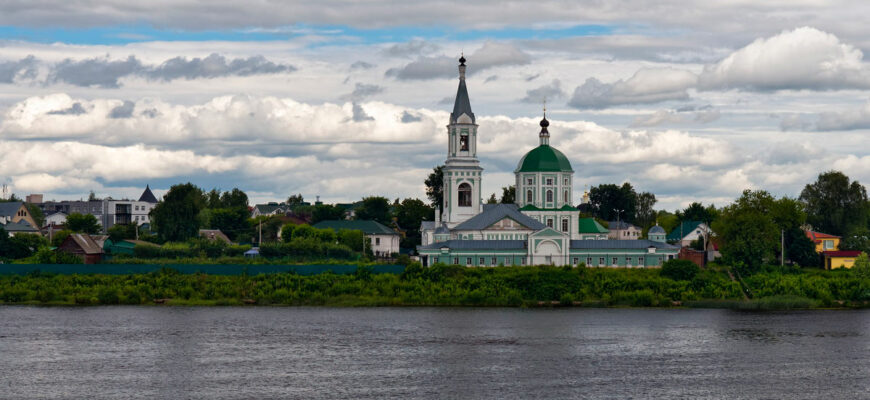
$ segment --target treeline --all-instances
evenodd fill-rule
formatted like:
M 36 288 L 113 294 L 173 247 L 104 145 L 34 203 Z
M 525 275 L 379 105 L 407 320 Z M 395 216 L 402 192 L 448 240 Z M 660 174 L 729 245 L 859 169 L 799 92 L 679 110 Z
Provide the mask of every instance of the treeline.
M 322 274 L 305 276 L 288 273 L 248 276 L 185 275 L 169 270 L 147 274 L 121 275 L 58 275 L 35 273 L 25 276 L 0 276 L 0 302 L 8 304 L 170 304 L 215 305 L 260 304 L 356 306 L 537 306 L 542 305 L 667 307 L 676 306 L 754 308 L 867 307 L 870 302 L 870 266 L 849 270 L 803 272 L 794 268 L 764 267 L 741 284 L 731 280 L 725 272 L 716 267 L 703 270 L 688 270 L 666 266 L 661 269 L 631 269 L 551 267 L 547 266 L 476 268 L 438 264 L 426 269 L 415 263 L 408 266 L 402 274 L 374 274 L 370 267 L 361 267 L 352 275 Z

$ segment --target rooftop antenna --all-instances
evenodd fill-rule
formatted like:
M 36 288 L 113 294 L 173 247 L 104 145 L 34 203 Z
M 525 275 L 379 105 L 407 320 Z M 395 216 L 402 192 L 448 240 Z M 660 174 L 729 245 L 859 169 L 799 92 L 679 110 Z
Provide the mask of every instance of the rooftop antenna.
M 2 197 L 3 199 L 7 199 L 8 197 L 8 186 L 5 182 L 2 186 Z

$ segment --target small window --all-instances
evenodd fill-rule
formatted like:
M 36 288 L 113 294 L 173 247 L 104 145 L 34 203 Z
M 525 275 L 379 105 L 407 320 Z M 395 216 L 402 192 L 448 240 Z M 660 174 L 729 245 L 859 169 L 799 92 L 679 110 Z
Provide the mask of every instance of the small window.
M 528 178 L 527 180 L 527 184 L 529 185 L 533 185 L 533 180 L 532 178 Z
M 438 257 L 433 257 L 433 264 L 436 263 L 438 263 Z
M 466 265 L 472 265 L 472 259 L 473 258 L 470 257 L 466 258 Z
M 568 232 L 569 228 L 568 229 L 569 222 L 567 219 L 563 219 L 562 222 L 562 231 L 564 232 Z
M 479 257 L 479 265 L 486 265 L 485 258 L 481 257 L 480 259 Z
M 472 199 L 472 191 L 471 186 L 467 183 L 462 183 L 458 189 L 458 203 L 459 207 L 471 207 Z
M 592 266 L 593 265 L 592 261 L 593 261 L 592 257 L 587 257 L 586 265 L 588 266 Z
M 525 265 L 526 263 L 526 257 L 522 257 L 520 261 L 520 265 Z
M 564 184 L 565 186 L 569 185 L 569 181 L 566 177 L 564 180 Z
M 459 265 L 459 259 L 458 257 L 454 257 L 453 260 L 453 264 L 455 265 Z
M 553 202 L 553 191 L 551 190 L 547 190 L 546 195 L 546 201 L 549 202 Z
M 467 134 L 462 134 L 460 137 L 460 151 L 468 151 L 469 141 L 468 143 L 468 138 Z
M 645 261 L 644 257 L 639 257 L 638 260 L 638 266 L 643 267 L 645 263 Z
M 533 201 L 533 194 L 532 190 L 528 190 L 527 193 L 527 203 L 532 203 Z
M 551 178 L 547 178 L 546 180 L 546 184 L 551 186 L 552 184 L 553 186 L 553 179 Z
M 600 257 L 599 260 L 599 266 L 604 266 L 605 262 L 605 258 L 604 257 Z
M 553 228 L 553 219 L 547 219 L 547 226 L 551 228 Z
M 833 240 L 824 240 L 824 249 L 827 250 L 833 249 Z
M 579 263 L 579 259 L 578 257 L 574 257 L 573 259 L 573 263 L 574 265 L 578 265 Z
M 563 202 L 565 203 L 569 203 L 569 193 L 566 189 L 566 191 L 564 191 L 564 198 Z
M 497 265 L 498 263 L 497 264 L 497 259 L 496 257 L 492 257 L 491 260 L 491 264 L 493 265 Z
M 380 238 L 375 238 L 375 245 L 380 245 Z
M 630 266 L 629 267 L 632 265 L 632 261 L 631 257 L 628 257 L 626 260 L 626 266 Z

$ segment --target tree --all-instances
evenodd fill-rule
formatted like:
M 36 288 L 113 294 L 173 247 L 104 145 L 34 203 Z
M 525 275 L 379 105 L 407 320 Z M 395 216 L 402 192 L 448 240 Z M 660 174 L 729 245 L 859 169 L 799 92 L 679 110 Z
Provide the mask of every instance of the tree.
M 502 195 L 500 201 L 501 204 L 512 204 L 516 203 L 516 189 L 515 185 L 511 185 L 507 187 L 502 187 Z
M 487 199 L 486 204 L 498 204 L 498 200 L 496 197 L 495 193 L 492 193 L 490 197 Z
M 656 221 L 656 212 L 654 208 L 657 200 L 654 194 L 648 192 L 644 192 L 637 195 L 637 203 L 636 222 L 643 228 L 650 228 Z
M 840 250 L 849 250 L 866 252 L 870 253 L 870 230 L 864 227 L 857 227 L 850 230 L 842 239 L 839 246 Z
M 43 212 L 37 205 L 33 204 L 24 204 L 27 208 L 29 213 L 38 226 L 34 227 L 38 229 L 44 226 L 45 222 L 45 216 Z
M 390 207 L 389 200 L 384 197 L 378 196 L 371 196 L 363 198 L 361 206 L 357 210 L 355 215 L 357 220 L 374 220 L 386 225 L 391 224 Z
M 635 222 L 636 218 L 637 202 L 637 195 L 630 183 L 626 182 L 621 187 L 614 184 L 603 184 L 591 188 L 589 196 L 594 216 L 609 221 L 614 221 L 618 219 L 622 221 Z
M 714 230 L 717 234 L 722 244 L 721 249 L 725 261 L 731 264 L 741 272 L 750 274 L 756 271 L 765 263 L 772 262 L 775 258 L 775 252 L 780 240 L 780 231 L 771 216 L 771 211 L 774 206 L 774 198 L 766 191 L 757 191 L 745 190 L 740 198 L 730 205 L 723 209 L 721 215 L 714 224 Z
M 208 192 L 204 194 L 204 202 L 206 208 L 212 209 L 221 208 L 220 189 L 214 188 Z
M 101 231 L 101 227 L 96 217 L 90 214 L 72 213 L 67 216 L 66 223 L 67 229 L 73 232 L 80 233 L 96 234 Z
M 231 207 L 221 208 L 210 210 L 209 227 L 212 229 L 218 229 L 229 237 L 237 241 L 240 237 L 244 237 L 249 231 L 248 219 L 249 215 L 247 208 Z
M 713 204 L 705 208 L 701 202 L 693 202 L 688 207 L 683 210 L 679 210 L 675 213 L 680 222 L 687 221 L 698 221 L 708 223 L 715 221 L 719 213 Z
M 168 241 L 183 241 L 198 236 L 198 231 L 200 226 L 199 213 L 205 207 L 202 190 L 189 182 L 184 184 L 173 185 L 164 197 L 152 210 L 150 214 L 152 225 L 161 239 Z
M 231 191 L 227 191 L 222 193 L 220 197 L 220 207 L 225 208 L 234 208 L 243 209 L 247 211 L 248 205 L 248 197 L 245 192 L 237 188 L 233 188 Z
M 443 170 L 444 166 L 442 165 L 434 168 L 432 173 L 427 178 L 424 182 L 426 189 L 426 193 L 432 207 L 438 208 L 443 207 Z
M 803 230 L 787 230 L 785 239 L 787 244 L 786 249 L 786 257 L 794 263 L 802 267 L 817 267 L 821 265 L 821 257 L 816 251 L 814 242 L 806 236 Z
M 420 226 L 423 220 L 434 220 L 434 209 L 421 200 L 410 198 L 405 198 L 396 209 L 395 207 L 397 224 L 403 229 L 405 229 L 405 238 L 402 239 L 401 247 L 412 248 L 421 243 L 421 239 Z
M 101 199 L 99 198 L 98 198 L 93 190 L 91 190 L 90 192 L 89 190 L 88 201 L 98 201 Z
M 301 194 L 299 194 L 289 196 L 285 203 L 292 209 L 296 207 L 301 205 L 304 201 L 303 197 Z
M 855 227 L 867 227 L 868 215 L 868 200 L 866 189 L 857 181 L 851 181 L 844 173 L 837 171 L 828 171 L 819 175 L 815 183 L 806 185 L 800 195 L 799 200 L 804 204 L 807 214 L 807 221 L 815 230 L 830 234 L 842 236 Z
M 334 205 L 320 204 L 315 206 L 312 213 L 311 222 L 313 224 L 321 221 L 328 220 L 339 220 L 344 218 L 345 209 Z
M 115 242 L 128 239 L 136 239 L 136 229 L 139 227 L 135 224 L 116 224 L 111 227 L 106 231 L 112 241 Z
M 674 259 L 673 260 L 669 260 L 663 263 L 661 268 L 660 275 L 675 280 L 680 280 L 691 281 L 700 271 L 699 266 L 690 260 Z

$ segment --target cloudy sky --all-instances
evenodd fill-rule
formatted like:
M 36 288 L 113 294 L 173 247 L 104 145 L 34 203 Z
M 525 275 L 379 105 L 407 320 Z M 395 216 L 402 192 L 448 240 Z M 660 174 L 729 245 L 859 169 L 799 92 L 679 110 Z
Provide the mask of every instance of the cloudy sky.
M 746 188 L 763 188 L 779 195 L 795 195 L 822 170 L 837 169 L 862 182 L 870 182 L 870 62 L 863 57 L 870 49 L 869 3 L 861 1 L 676 1 L 545 1 L 410 2 L 404 1 L 314 2 L 153 0 L 147 8 L 125 0 L 7 0 L 0 7 L 0 180 L 19 196 L 43 192 L 47 199 L 79 199 L 92 190 L 107 197 L 137 197 L 147 183 L 160 195 L 174 183 L 190 181 L 204 188 L 243 188 L 254 202 L 280 200 L 295 192 L 329 201 L 351 201 L 373 193 L 391 198 L 424 197 L 423 179 L 446 155 L 446 126 L 457 84 L 456 60 L 463 51 L 468 61 L 468 88 L 480 128 L 479 154 L 484 168 L 484 192 L 492 193 L 513 182 L 512 173 L 521 155 L 536 145 L 542 100 L 547 99 L 552 144 L 568 155 L 575 170 L 575 197 L 587 186 L 630 181 L 637 189 L 656 193 L 661 208 L 673 209 L 694 201 L 724 205 Z

